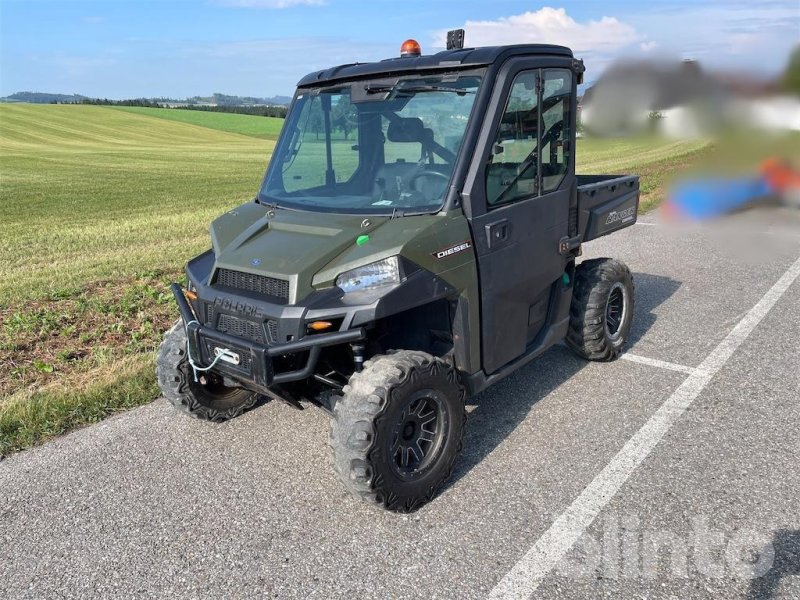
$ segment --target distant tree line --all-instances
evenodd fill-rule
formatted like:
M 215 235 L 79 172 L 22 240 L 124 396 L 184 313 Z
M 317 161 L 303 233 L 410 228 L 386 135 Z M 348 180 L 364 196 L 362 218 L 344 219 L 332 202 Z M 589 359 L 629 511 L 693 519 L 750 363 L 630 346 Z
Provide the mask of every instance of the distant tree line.
M 142 98 L 137 99 L 115 100 L 95 98 L 84 98 L 79 102 L 80 104 L 99 105 L 124 106 L 131 106 L 155 108 L 160 108 L 164 106 L 162 104 L 154 100 Z
M 288 104 L 292 101 L 289 96 L 278 96 L 261 98 L 234 96 L 217 93 L 207 97 L 196 96 L 185 99 L 177 99 L 166 97 L 139 98 L 118 100 L 103 98 L 94 98 L 76 94 L 61 94 L 37 92 L 18 92 L 5 97 L 0 97 L 0 103 L 11 102 L 24 102 L 42 104 L 71 104 L 125 106 L 156 108 L 178 108 L 188 110 L 195 110 L 236 113 L 259 116 L 285 118 Z
M 287 111 L 287 107 L 283 106 L 238 106 L 220 105 L 216 106 L 204 105 L 187 105 L 174 107 L 177 109 L 232 113 L 272 117 L 285 118 Z
M 281 118 L 285 118 L 288 108 L 284 106 L 259 106 L 227 105 L 200 105 L 190 104 L 178 106 L 169 106 L 176 101 L 168 99 L 152 99 L 140 98 L 136 99 L 114 100 L 103 98 L 83 98 L 78 101 L 52 101 L 51 103 L 61 103 L 94 105 L 127 106 L 154 108 L 172 108 L 182 110 L 191 110 L 232 113 Z

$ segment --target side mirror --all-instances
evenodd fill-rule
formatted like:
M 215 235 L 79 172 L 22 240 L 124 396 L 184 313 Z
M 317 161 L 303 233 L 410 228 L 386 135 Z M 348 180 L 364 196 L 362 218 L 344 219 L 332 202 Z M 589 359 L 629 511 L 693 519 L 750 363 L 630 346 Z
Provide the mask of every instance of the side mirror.
M 504 152 L 504 148 L 501 144 L 497 143 L 493 145 L 492 153 L 495 155 L 498 155 L 503 153 Z

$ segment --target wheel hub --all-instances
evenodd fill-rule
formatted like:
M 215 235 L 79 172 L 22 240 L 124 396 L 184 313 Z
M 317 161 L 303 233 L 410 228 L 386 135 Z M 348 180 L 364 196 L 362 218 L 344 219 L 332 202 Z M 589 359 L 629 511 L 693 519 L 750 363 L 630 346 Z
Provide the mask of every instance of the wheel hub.
M 417 427 L 415 423 L 409 420 L 404 427 L 402 437 L 403 441 L 411 441 L 414 437 Z
M 391 465 L 398 474 L 405 478 L 418 476 L 433 464 L 440 450 L 444 436 L 444 404 L 431 389 L 414 394 L 405 405 L 397 421 L 390 449 Z

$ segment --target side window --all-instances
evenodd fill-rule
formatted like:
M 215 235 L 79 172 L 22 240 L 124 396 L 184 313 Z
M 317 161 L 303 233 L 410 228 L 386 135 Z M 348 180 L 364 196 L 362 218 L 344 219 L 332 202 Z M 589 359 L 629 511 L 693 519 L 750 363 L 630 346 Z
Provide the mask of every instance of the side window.
M 336 184 L 350 181 L 359 165 L 358 140 L 358 113 L 355 105 L 351 104 L 349 90 L 343 90 L 342 93 L 332 95 L 331 110 L 331 149 L 332 165 L 334 169 Z
M 544 71 L 542 98 L 541 174 L 542 180 L 542 193 L 546 193 L 557 189 L 566 174 L 568 169 L 570 148 L 568 141 L 570 137 L 570 104 L 572 84 L 572 73 L 565 69 L 549 69 Z
M 508 101 L 499 126 L 486 170 L 486 182 L 487 202 L 490 207 L 505 204 L 538 195 L 538 181 L 537 164 L 539 119 L 537 91 L 538 71 L 529 71 L 518 74 L 513 82 Z
M 295 138 L 292 143 L 293 147 L 293 152 L 287 156 L 287 161 L 283 168 L 283 185 L 286 192 L 292 192 L 302 189 L 312 188 L 324 185 L 324 173 L 317 169 L 313 170 L 315 155 L 322 152 L 324 157 L 324 133 L 323 114 L 319 97 L 305 97 L 298 121 L 299 127 L 295 133 Z
M 305 99 L 298 121 L 299 126 L 294 143 L 294 151 L 283 170 L 283 183 L 285 192 L 289 192 L 325 186 L 325 170 L 318 168 L 321 158 L 326 156 L 325 116 L 320 95 Z M 346 182 L 351 179 L 359 164 L 359 156 L 357 150 L 357 114 L 355 106 L 350 103 L 349 90 L 330 93 L 331 101 L 330 123 L 331 127 L 331 160 L 336 184 Z

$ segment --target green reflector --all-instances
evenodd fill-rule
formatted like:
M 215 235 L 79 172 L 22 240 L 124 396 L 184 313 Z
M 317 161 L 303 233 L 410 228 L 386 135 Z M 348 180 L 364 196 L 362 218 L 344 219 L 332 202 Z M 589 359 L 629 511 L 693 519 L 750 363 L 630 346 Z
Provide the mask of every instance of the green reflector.
M 365 244 L 369 241 L 369 235 L 363 235 L 357 236 L 356 243 L 359 247 Z
M 562 280 L 564 285 L 569 285 L 570 281 L 570 278 L 568 273 L 566 272 L 564 272 L 562 276 Z

